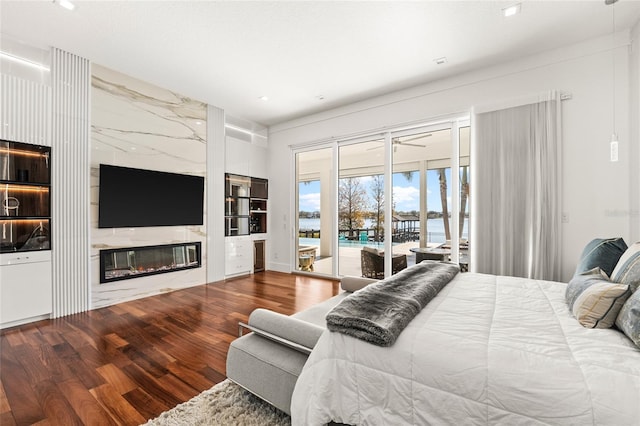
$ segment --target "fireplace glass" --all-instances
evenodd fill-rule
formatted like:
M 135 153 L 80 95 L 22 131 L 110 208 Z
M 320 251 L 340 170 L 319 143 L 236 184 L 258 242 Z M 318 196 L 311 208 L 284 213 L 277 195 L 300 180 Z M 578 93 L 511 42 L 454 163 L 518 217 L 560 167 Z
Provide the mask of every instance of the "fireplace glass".
M 201 242 L 191 242 L 187 243 L 115 249 L 100 250 L 100 282 L 104 283 L 150 275 L 177 271 L 186 269 L 197 268 L 201 266 Z

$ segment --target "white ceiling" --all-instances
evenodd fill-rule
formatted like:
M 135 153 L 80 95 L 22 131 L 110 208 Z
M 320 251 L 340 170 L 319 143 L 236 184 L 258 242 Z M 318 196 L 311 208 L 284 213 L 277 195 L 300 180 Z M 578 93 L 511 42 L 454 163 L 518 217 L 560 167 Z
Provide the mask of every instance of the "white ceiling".
M 604 4 L 604 0 L 545 1 L 523 0 L 521 14 L 506 19 L 500 11 L 515 1 L 330 2 L 322 1 L 286 2 L 198 1 L 75 1 L 76 9 L 71 13 L 50 0 L 20 1 L 1 0 L 0 5 L 0 30 L 3 35 L 36 46 L 54 46 L 87 58 L 94 62 L 224 109 L 231 115 L 269 125 L 470 70 L 611 33 L 614 21 L 613 8 Z M 615 6 L 616 31 L 629 28 L 640 20 L 640 0 L 620 0 Z M 448 62 L 438 66 L 433 59 L 446 56 Z M 269 101 L 259 100 L 265 94 Z

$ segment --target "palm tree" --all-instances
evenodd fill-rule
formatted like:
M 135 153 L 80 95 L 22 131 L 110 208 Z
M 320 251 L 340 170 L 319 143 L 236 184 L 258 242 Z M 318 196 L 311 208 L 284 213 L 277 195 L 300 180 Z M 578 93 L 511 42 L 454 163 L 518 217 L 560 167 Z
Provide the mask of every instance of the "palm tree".
M 381 241 L 381 237 L 384 232 L 384 177 L 381 175 L 374 175 L 372 179 L 370 186 L 373 202 L 372 209 L 373 207 L 374 233 L 374 237 L 375 241 Z
M 409 182 L 411 182 L 413 178 L 414 172 L 412 171 L 407 171 L 399 173 Z
M 468 166 L 462 166 L 461 185 L 461 197 L 459 217 L 459 236 L 461 237 L 463 233 L 464 229 L 464 223 L 466 208 L 467 201 L 469 193 L 468 170 Z
M 446 240 L 451 240 L 450 228 L 449 223 L 449 216 L 447 198 L 447 183 L 446 176 L 444 167 L 439 169 L 437 169 L 439 177 L 440 189 L 441 200 L 442 208 L 442 215 L 444 223 L 445 237 Z

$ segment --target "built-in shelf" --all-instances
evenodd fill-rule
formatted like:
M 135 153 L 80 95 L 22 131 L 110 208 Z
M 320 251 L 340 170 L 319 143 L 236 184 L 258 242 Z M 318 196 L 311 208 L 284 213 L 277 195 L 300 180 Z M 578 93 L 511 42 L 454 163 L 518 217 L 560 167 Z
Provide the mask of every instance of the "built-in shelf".
M 251 198 L 250 203 L 250 221 L 251 233 L 267 233 L 267 199 L 259 199 Z
M 225 236 L 238 236 L 259 233 L 266 233 L 267 229 L 267 212 L 268 180 L 264 179 L 226 173 L 225 176 Z
M 43 250 L 49 250 L 51 246 L 50 239 L 51 204 L 50 165 L 51 148 L 43 146 L 0 140 L 0 253 L 6 253 Z

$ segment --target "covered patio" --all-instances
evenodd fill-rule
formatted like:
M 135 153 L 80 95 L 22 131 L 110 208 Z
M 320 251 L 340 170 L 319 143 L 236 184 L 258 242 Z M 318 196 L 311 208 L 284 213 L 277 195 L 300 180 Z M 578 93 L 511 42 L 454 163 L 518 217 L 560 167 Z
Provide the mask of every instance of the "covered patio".
M 383 183 L 376 184 L 384 174 L 384 138 L 338 146 L 338 183 L 350 180 L 357 181 L 350 190 L 366 194 L 370 200 L 365 203 L 368 209 L 359 214 L 384 220 L 380 213 L 386 203 L 392 204 L 391 225 L 390 230 L 394 254 L 405 254 L 408 266 L 415 264 L 415 254 L 409 249 L 435 247 L 445 242 L 442 222 L 436 232 L 428 228 L 428 212 L 441 210 L 440 205 L 428 205 L 427 196 L 440 188 L 427 190 L 427 175 L 429 171 L 433 183 L 438 184 L 437 171 L 442 177 L 447 167 L 450 175 L 452 146 L 452 129 L 446 125 L 440 128 L 392 138 L 392 196 L 380 195 Z M 302 186 L 307 182 L 319 182 L 319 229 L 312 268 L 305 268 L 310 272 L 331 276 L 362 276 L 360 251 L 365 244 L 380 249 L 385 237 L 384 232 L 378 228 L 375 238 L 371 227 L 361 225 L 365 222 L 357 222 L 358 237 L 339 241 L 338 253 L 334 253 L 334 240 L 338 238 L 338 230 L 333 230 L 336 207 L 331 188 L 334 182 L 334 150 L 329 147 L 297 153 L 297 183 Z M 459 127 L 459 163 L 461 167 L 469 166 L 469 127 Z M 460 196 L 460 190 L 453 188 L 454 183 L 460 185 L 460 175 L 444 184 L 441 177 L 439 184 L 446 191 L 449 184 L 447 195 L 438 198 L 448 204 L 451 200 L 451 193 Z M 397 201 L 405 201 L 408 197 L 416 203 L 408 211 L 396 210 Z M 454 222 L 446 210 L 440 214 L 440 221 L 447 220 L 446 235 Z M 400 188 L 395 181 L 397 176 L 403 176 L 407 184 Z M 339 217 L 343 217 L 340 208 L 342 200 L 338 196 L 338 207 Z M 308 237 L 295 248 L 309 245 Z M 430 240 L 435 235 L 443 236 L 441 241 Z

